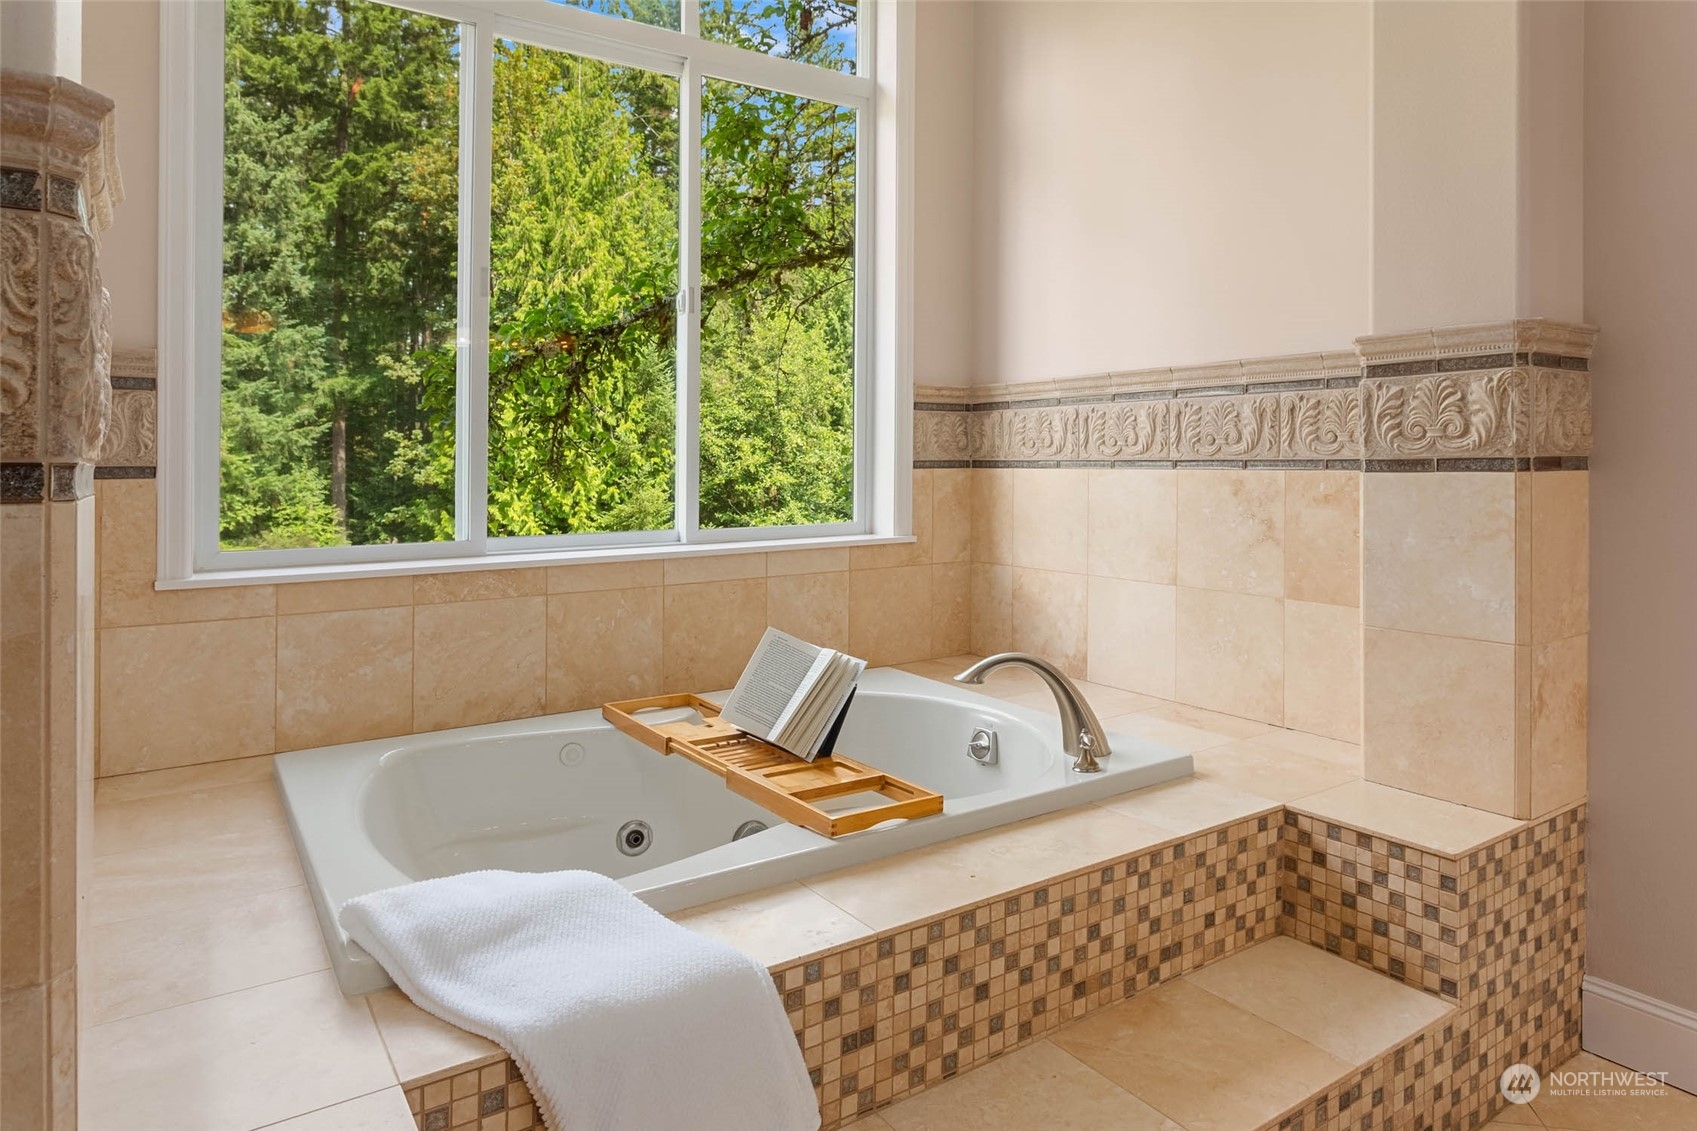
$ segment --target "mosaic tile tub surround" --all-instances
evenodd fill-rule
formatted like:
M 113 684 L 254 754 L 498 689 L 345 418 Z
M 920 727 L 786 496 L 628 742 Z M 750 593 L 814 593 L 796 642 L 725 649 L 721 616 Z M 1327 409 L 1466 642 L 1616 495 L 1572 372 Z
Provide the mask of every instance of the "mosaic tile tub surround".
M 772 968 L 819 1095 L 824 1128 L 832 1128 L 1030 1043 L 1069 1021 L 1279 934 L 1289 935 L 1438 995 L 1456 1011 L 1266 1125 L 1284 1131 L 1355 1128 L 1476 1126 L 1504 1105 L 1495 1083 L 1503 1067 L 1520 1060 L 1547 1069 L 1577 1052 L 1584 915 L 1584 811 L 1582 805 L 1528 825 L 1457 857 L 1274 809 Z M 541 1124 L 512 1060 L 498 1057 L 403 1084 L 421 1131 L 523 1131 Z

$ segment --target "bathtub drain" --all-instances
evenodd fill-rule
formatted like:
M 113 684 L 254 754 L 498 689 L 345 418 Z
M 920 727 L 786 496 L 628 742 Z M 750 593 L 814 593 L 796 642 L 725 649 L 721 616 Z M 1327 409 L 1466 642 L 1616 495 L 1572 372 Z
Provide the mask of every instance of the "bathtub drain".
M 639 820 L 632 820 L 621 826 L 617 833 L 616 844 L 619 851 L 626 856 L 636 856 L 646 851 L 651 844 L 653 835 L 649 823 Z
M 744 822 L 737 827 L 731 838 L 733 842 L 766 830 L 769 826 L 764 822 L 756 819 L 752 819 Z

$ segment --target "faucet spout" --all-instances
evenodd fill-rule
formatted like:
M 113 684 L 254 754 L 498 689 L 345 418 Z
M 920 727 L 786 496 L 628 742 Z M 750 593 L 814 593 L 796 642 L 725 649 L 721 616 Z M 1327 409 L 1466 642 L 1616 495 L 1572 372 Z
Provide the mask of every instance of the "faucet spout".
M 989 673 L 1003 666 L 1016 666 L 1029 669 L 1042 678 L 1055 698 L 1061 722 L 1063 752 L 1074 761 L 1073 770 L 1080 773 L 1100 773 L 1099 759 L 1107 757 L 1111 752 L 1100 721 L 1082 694 L 1066 674 L 1050 662 L 1031 654 L 1008 652 L 986 657 L 953 677 L 956 682 L 971 685 L 982 684 Z

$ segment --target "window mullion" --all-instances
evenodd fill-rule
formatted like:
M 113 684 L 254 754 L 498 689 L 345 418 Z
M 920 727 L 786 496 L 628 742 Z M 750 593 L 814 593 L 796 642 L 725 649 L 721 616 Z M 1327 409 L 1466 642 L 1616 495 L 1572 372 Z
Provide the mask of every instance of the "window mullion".
M 492 122 L 494 35 L 488 23 L 462 25 L 460 176 L 458 347 L 456 411 L 456 538 L 480 552 L 487 543 L 488 453 L 488 397 Z
M 677 322 L 676 471 L 676 521 L 680 539 L 685 543 L 699 540 L 699 451 L 701 271 L 700 262 L 701 216 L 701 76 L 693 60 L 687 61 L 680 87 L 679 173 L 680 231 L 680 292 Z

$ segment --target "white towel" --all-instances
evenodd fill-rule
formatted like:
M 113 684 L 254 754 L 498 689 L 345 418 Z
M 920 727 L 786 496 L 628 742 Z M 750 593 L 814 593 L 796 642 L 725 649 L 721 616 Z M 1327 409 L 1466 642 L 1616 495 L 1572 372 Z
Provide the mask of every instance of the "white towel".
M 814 1131 L 820 1123 L 818 1104 L 796 1041 L 768 971 L 752 957 L 672 923 L 605 876 L 581 870 L 539 874 L 480 871 L 414 883 L 355 898 L 341 908 L 340 923 L 418 1005 L 441 1018 L 500 1044 L 517 1060 L 553 1131 Z

